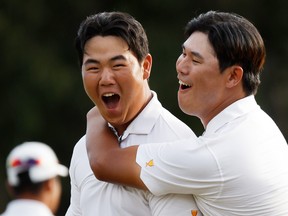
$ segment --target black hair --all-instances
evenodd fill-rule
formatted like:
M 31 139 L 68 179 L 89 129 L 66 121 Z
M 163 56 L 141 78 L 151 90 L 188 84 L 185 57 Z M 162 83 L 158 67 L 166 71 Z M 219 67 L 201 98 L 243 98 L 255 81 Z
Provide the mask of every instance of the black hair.
M 263 70 L 266 54 L 264 43 L 260 34 L 254 25 L 246 19 L 238 14 L 232 13 L 211 11 L 201 14 L 187 23 L 185 30 L 185 34 L 187 38 L 194 32 L 198 31 L 207 34 L 209 40 L 218 58 L 220 70 L 222 72 L 228 67 L 234 65 L 238 65 L 242 67 L 244 72 L 243 77 L 243 88 L 247 95 L 256 94 L 260 81 L 260 72 Z
M 83 61 L 83 57 L 85 44 L 88 40 L 95 36 L 116 36 L 122 38 L 127 44 L 129 48 L 135 55 L 138 61 L 140 63 L 149 52 L 148 40 L 144 29 L 140 23 L 133 17 L 127 13 L 119 12 L 102 12 L 94 15 L 88 16 L 81 24 L 79 28 L 75 43 L 78 54 L 80 65 L 82 65 Z
M 24 193 L 28 192 L 37 195 L 41 190 L 45 181 L 40 182 L 36 183 L 33 183 L 30 178 L 29 175 L 29 171 L 26 170 L 18 174 L 18 178 L 19 182 L 17 186 L 12 186 L 12 191 L 15 196 L 18 196 Z

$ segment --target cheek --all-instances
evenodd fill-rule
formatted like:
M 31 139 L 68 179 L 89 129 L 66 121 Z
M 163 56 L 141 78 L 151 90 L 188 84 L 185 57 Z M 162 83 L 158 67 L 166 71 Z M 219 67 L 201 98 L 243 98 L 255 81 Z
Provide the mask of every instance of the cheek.
M 131 71 L 124 73 L 118 74 L 117 78 L 117 83 L 122 86 L 122 88 L 127 90 L 132 93 L 131 90 L 135 88 L 136 89 L 142 86 L 143 84 L 143 74 L 141 70 L 133 70 L 135 71 Z
M 97 89 L 97 82 L 98 82 L 96 78 L 96 77 L 89 75 L 86 75 L 82 76 L 83 83 L 85 90 L 88 95 L 95 93 Z

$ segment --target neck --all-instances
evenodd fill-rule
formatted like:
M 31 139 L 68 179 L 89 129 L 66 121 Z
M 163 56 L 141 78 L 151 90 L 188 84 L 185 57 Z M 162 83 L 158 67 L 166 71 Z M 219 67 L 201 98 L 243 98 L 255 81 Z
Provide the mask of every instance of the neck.
M 124 132 L 130 124 L 142 111 L 147 105 L 153 97 L 153 95 L 150 89 L 148 90 L 150 91 L 147 90 L 144 97 L 145 98 L 144 102 L 141 106 L 137 113 L 127 122 L 120 125 L 113 125 L 113 126 L 117 132 L 118 136 L 122 136 Z
M 234 94 L 233 96 L 233 93 L 231 97 L 228 97 L 212 109 L 208 114 L 203 117 L 200 117 L 200 119 L 204 127 L 205 128 L 206 128 L 208 124 L 212 119 L 229 106 L 239 100 L 247 96 L 248 95 L 242 94 L 237 94 L 239 95 Z

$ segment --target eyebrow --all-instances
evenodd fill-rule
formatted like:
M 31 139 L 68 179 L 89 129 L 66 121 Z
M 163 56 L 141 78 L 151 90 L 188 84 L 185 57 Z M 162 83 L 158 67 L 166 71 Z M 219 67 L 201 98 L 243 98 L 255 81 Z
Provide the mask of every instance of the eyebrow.
M 83 65 L 94 64 L 101 63 L 97 60 L 93 59 L 90 58 L 86 60 L 83 64 Z
M 126 60 L 128 59 L 124 56 L 122 55 L 118 55 L 114 57 L 109 60 L 110 61 L 122 60 Z
M 192 55 L 198 57 L 196 58 L 204 59 L 204 58 L 199 52 L 191 51 L 190 52 Z M 183 43 L 182 45 L 182 49 L 185 50 L 187 49 L 185 47 Z
M 126 60 L 128 59 L 124 56 L 122 55 L 119 55 L 115 56 L 108 60 L 110 61 L 110 62 L 118 60 Z M 95 59 L 90 58 L 88 59 L 83 63 L 84 65 L 91 64 L 97 64 L 101 62 Z

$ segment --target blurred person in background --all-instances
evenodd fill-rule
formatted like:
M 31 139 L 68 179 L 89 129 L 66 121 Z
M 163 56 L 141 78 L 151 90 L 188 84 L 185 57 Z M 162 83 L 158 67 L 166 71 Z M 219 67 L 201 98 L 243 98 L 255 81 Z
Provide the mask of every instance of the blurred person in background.
M 150 191 L 155 195 L 163 195 L 171 193 L 193 194 L 197 204 L 203 215 L 212 216 L 288 216 L 288 148 L 286 140 L 276 124 L 260 107 L 256 102 L 255 97 L 260 81 L 260 75 L 265 61 L 266 53 L 263 39 L 254 25 L 242 16 L 232 13 L 210 11 L 200 15 L 189 22 L 186 27 L 186 40 L 182 45 L 182 51 L 176 63 L 176 68 L 179 82 L 178 103 L 183 112 L 189 115 L 199 117 L 206 131 L 197 138 L 192 136 L 188 139 L 171 142 L 147 144 L 137 146 L 137 141 L 133 141 L 134 146 L 123 149 L 119 148 L 117 141 L 107 127 L 107 123 L 101 116 L 97 108 L 93 108 L 87 115 L 88 121 L 86 136 L 91 166 L 95 174 L 100 180 L 122 184 Z
M 56 213 L 61 197 L 62 188 L 60 176 L 64 177 L 68 175 L 68 168 L 60 164 L 54 151 L 46 144 L 38 142 L 26 142 L 15 147 L 9 154 L 6 161 L 7 173 L 8 178 L 7 183 L 8 190 L 12 197 L 12 201 L 9 202 L 5 211 L 1 216 L 51 216 Z
M 130 15 L 122 12 L 103 12 L 88 17 L 81 23 L 76 40 L 76 47 L 78 51 L 84 86 L 87 94 L 100 111 L 121 148 L 125 148 L 135 143 L 173 141 L 190 137 L 196 137 L 189 127 L 179 120 L 163 107 L 157 98 L 157 94 L 150 89 L 148 82 L 150 76 L 152 64 L 152 57 L 149 53 L 148 40 L 142 25 Z M 89 216 L 101 215 L 106 216 L 117 216 L 132 215 L 143 216 L 156 215 L 201 216 L 192 195 L 183 195 L 171 194 L 163 196 L 154 196 L 150 192 L 99 181 L 92 172 L 88 159 L 90 152 L 86 150 L 86 136 L 84 135 L 75 146 L 71 160 L 69 171 L 71 182 L 71 201 L 66 216 L 84 215 Z M 151 162 L 146 166 L 154 166 Z

